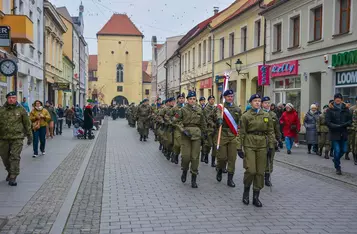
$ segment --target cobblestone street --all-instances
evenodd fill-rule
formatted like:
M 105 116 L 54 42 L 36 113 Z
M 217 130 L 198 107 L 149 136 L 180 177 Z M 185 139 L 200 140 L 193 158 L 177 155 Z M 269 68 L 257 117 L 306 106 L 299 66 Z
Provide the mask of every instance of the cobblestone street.
M 237 159 L 237 171 L 235 177 L 236 188 L 229 188 L 226 184 L 226 174 L 220 184 L 215 179 L 215 170 L 208 165 L 201 163 L 198 178 L 198 189 L 192 189 L 188 180 L 184 185 L 180 180 L 181 171 L 179 165 L 171 164 L 160 152 L 151 132 L 148 142 L 140 142 L 136 129 L 130 128 L 125 120 L 105 121 L 94 141 L 57 140 L 62 146 L 49 143 L 48 150 L 52 154 L 43 176 L 39 175 L 46 162 L 41 159 L 43 164 L 23 156 L 22 163 L 23 171 L 19 179 L 19 185 L 13 189 L 5 185 L 5 181 L 1 179 L 0 204 L 0 217 L 8 217 L 7 224 L 1 229 L 0 233 L 153 233 L 255 233 L 357 233 L 357 204 L 356 199 L 357 187 L 331 178 L 292 166 L 300 161 L 307 162 L 302 149 L 295 150 L 291 160 L 282 152 L 276 157 L 280 161 L 287 161 L 290 165 L 276 161 L 272 180 L 273 186 L 272 191 L 265 187 L 261 193 L 262 208 L 256 208 L 252 205 L 246 206 L 240 201 L 243 192 L 242 181 L 243 175 L 242 160 Z M 353 176 L 352 162 L 343 162 Z M 311 155 L 314 165 L 318 168 L 317 160 L 324 160 Z M 0 175 L 5 178 L 4 168 L 0 168 Z M 324 167 L 329 168 L 327 162 L 331 164 L 331 160 L 326 160 Z M 23 154 L 28 154 L 26 148 Z M 305 166 L 300 162 L 299 167 Z

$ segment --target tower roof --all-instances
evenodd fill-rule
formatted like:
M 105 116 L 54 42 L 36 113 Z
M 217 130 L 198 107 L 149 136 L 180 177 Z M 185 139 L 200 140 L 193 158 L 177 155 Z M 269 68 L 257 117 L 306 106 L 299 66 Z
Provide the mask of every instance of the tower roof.
M 98 35 L 116 35 L 135 36 L 143 36 L 143 35 L 134 24 L 127 15 L 123 14 L 113 14 L 111 18 L 109 20 L 97 34 Z

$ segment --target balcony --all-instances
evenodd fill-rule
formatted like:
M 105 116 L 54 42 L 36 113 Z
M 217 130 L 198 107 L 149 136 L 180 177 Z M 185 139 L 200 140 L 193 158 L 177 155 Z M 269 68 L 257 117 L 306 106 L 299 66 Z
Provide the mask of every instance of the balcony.
M 12 43 L 33 43 L 33 22 L 25 15 L 4 15 L 0 20 L 0 25 L 5 26 L 10 26 L 11 30 L 11 37 Z

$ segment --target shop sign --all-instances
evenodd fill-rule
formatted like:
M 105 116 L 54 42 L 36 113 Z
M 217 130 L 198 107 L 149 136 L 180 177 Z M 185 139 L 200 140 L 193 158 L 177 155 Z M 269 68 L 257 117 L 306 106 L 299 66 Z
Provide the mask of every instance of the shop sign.
M 339 72 L 336 73 L 336 86 L 349 85 L 353 85 L 357 84 L 357 70 L 353 71 Z
M 258 85 L 261 86 L 266 85 L 270 85 L 270 65 L 259 65 L 258 68 Z
M 271 65 L 271 77 L 279 77 L 284 76 L 297 75 L 298 73 L 298 60 L 295 60 L 287 62 Z
M 357 64 L 357 50 L 353 50 L 355 51 L 344 52 L 344 53 L 333 54 L 332 57 L 332 66 L 335 67 L 341 67 L 341 66 Z
M 52 86 L 54 90 L 60 90 L 65 91 L 70 90 L 70 84 L 68 83 L 59 83 L 57 82 L 52 85 L 54 86 Z
M 10 27 L 8 26 L 0 26 L 0 46 L 3 47 L 10 47 L 11 43 L 10 31 Z
M 212 88 L 212 78 L 210 78 L 200 81 L 200 89 L 203 89 Z
M 221 76 L 217 75 L 216 74 L 215 83 L 223 83 L 224 81 L 225 76 Z

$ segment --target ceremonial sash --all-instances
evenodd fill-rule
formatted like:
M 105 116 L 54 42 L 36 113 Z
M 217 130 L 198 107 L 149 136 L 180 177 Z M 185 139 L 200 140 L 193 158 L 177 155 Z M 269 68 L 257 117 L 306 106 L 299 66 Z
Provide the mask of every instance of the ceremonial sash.
M 224 119 L 229 127 L 232 133 L 236 136 L 238 135 L 238 126 L 233 117 L 227 108 L 223 108 L 223 105 L 221 104 L 219 104 L 218 107 L 222 112 L 222 109 L 224 109 Z

